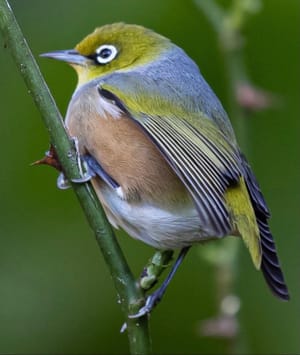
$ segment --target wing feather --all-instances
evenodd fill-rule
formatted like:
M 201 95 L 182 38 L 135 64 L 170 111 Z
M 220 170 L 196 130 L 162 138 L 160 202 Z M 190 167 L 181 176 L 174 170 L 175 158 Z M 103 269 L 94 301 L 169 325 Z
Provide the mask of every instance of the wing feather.
M 207 224 L 212 226 L 214 235 L 223 235 L 228 234 L 231 230 L 231 226 L 227 208 L 224 199 L 224 192 L 231 182 L 237 182 L 240 175 L 240 171 L 237 161 L 232 159 L 231 152 L 227 152 L 226 149 L 231 149 L 236 157 L 237 155 L 233 148 L 230 144 L 217 146 L 208 138 L 206 134 L 201 134 L 185 121 L 176 117 L 172 117 L 148 116 L 136 121 L 139 123 L 155 143 L 177 173 L 190 192 L 196 204 L 200 218 L 207 222 Z
M 204 115 L 200 118 L 201 112 L 197 112 L 197 129 L 184 118 L 171 115 L 162 117 L 158 114 L 144 114 L 142 109 L 133 109 L 129 107 L 117 96 L 112 93 L 106 88 L 99 87 L 99 93 L 104 95 L 108 99 L 113 100 L 116 105 L 130 116 L 143 130 L 156 146 L 169 164 L 188 189 L 195 203 L 199 216 L 210 235 L 221 236 L 228 235 L 232 230 L 231 221 L 224 197 L 224 193 L 228 187 L 238 182 L 241 175 L 239 153 L 236 147 L 214 122 Z

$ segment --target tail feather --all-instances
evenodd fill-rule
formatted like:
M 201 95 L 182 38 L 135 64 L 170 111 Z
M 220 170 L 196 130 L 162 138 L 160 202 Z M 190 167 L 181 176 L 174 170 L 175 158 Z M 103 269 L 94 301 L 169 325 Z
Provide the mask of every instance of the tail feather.
M 275 244 L 273 240 L 272 236 L 266 223 L 261 222 L 263 221 L 258 221 L 260 231 L 262 252 L 262 258 L 261 269 L 265 279 L 273 294 L 278 297 L 284 300 L 289 300 L 289 295 L 287 287 L 285 283 L 284 278 L 277 255 Z
M 245 177 L 246 185 L 249 193 L 256 217 L 258 226 L 259 227 L 261 246 L 262 254 L 261 269 L 266 282 L 274 295 L 283 300 L 289 300 L 289 294 L 280 265 L 274 241 L 267 221 L 270 216 L 268 209 L 255 177 L 246 159 L 242 155 Z

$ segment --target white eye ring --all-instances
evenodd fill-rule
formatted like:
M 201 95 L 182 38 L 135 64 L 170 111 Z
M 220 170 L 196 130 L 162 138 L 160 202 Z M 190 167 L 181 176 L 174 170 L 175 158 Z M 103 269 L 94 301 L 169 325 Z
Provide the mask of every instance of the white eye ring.
M 112 45 L 108 45 L 108 44 L 106 45 L 101 45 L 96 51 L 96 59 L 99 64 L 106 64 L 110 62 L 115 58 L 118 53 L 118 51 L 116 47 Z

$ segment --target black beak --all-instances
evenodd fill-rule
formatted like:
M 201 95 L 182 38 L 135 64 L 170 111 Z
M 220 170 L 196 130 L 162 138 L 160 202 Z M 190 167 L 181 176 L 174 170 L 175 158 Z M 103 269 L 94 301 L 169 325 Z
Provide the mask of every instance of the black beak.
M 71 64 L 80 65 L 82 66 L 86 64 L 90 59 L 82 55 L 77 51 L 73 49 L 69 50 L 60 50 L 41 54 L 40 56 L 54 59 L 64 61 Z

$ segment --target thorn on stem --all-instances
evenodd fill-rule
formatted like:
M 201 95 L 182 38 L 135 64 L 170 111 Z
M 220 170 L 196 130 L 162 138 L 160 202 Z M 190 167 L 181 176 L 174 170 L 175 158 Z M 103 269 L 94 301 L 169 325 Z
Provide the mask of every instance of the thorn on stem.
M 49 151 L 46 152 L 44 157 L 43 158 L 32 163 L 31 166 L 38 165 L 48 165 L 53 167 L 59 171 L 62 171 L 62 168 L 57 156 L 56 152 L 53 146 L 51 144 Z

